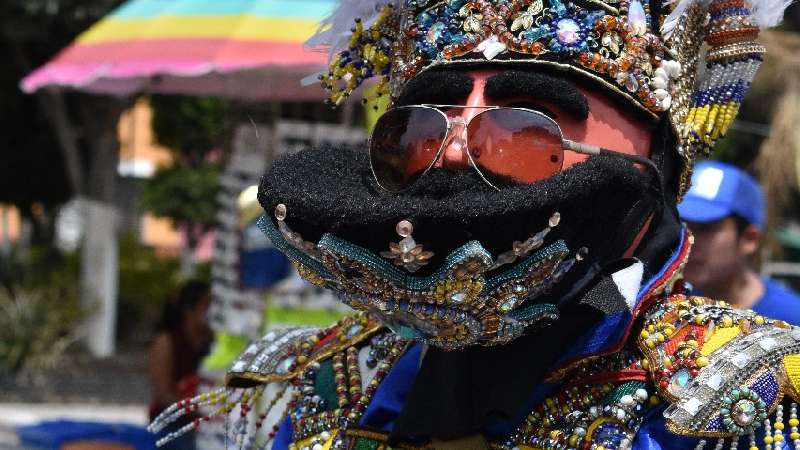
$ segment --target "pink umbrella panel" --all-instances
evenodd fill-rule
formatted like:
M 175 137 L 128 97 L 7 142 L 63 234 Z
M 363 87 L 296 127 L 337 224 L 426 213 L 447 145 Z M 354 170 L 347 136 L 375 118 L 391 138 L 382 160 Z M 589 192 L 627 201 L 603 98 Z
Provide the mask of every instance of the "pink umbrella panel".
M 324 95 L 321 89 L 301 86 L 300 80 L 309 74 L 319 71 L 326 62 L 326 54 L 305 49 L 302 44 L 316 31 L 319 22 L 333 7 L 333 0 L 131 0 L 88 29 L 50 62 L 36 70 L 21 82 L 23 91 L 30 92 L 50 86 L 71 88 L 89 92 L 126 96 L 141 92 L 154 92 L 225 96 L 255 100 L 320 100 Z

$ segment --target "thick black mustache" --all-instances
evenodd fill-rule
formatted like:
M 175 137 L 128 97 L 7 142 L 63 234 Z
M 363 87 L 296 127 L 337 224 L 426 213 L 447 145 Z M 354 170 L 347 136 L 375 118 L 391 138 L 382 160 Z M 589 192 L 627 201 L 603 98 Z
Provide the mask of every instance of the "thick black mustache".
M 649 175 L 641 173 L 629 162 L 618 158 L 597 156 L 535 184 L 510 186 L 497 191 L 486 185 L 474 170 L 432 170 L 408 191 L 398 194 L 389 193 L 378 187 L 370 171 L 365 149 L 323 147 L 302 152 L 278 160 L 262 179 L 258 199 L 270 216 L 276 205 L 283 202 L 288 208 L 287 225 L 314 243 L 326 232 L 376 252 L 387 250 L 390 241 L 399 240 L 394 228 L 398 221 L 408 219 L 414 223 L 414 239 L 437 254 L 429 267 L 436 268 L 446 255 L 470 240 L 478 240 L 495 255 L 510 249 L 514 240 L 523 240 L 546 226 L 548 218 L 555 210 L 562 214 L 562 224 L 551 233 L 551 239 L 564 238 L 573 250 L 586 245 L 596 257 L 611 257 L 606 249 L 612 237 L 620 233 L 619 226 L 635 204 L 652 191 Z M 424 269 L 416 274 L 424 275 Z

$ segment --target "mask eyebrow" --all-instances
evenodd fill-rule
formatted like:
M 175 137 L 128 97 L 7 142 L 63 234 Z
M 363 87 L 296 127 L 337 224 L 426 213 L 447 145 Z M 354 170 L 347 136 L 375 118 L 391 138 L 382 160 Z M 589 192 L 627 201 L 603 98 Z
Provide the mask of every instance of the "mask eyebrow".
M 485 91 L 486 97 L 493 101 L 499 101 L 524 97 L 554 105 L 569 114 L 580 119 L 588 118 L 589 109 L 586 97 L 569 81 L 540 73 L 514 70 L 501 72 L 489 78 L 486 84 Z
M 399 106 L 421 104 L 443 104 L 456 105 L 463 104 L 469 96 L 473 88 L 474 82 L 470 76 L 463 72 L 455 70 L 429 70 L 418 75 L 410 80 L 403 89 L 395 104 Z

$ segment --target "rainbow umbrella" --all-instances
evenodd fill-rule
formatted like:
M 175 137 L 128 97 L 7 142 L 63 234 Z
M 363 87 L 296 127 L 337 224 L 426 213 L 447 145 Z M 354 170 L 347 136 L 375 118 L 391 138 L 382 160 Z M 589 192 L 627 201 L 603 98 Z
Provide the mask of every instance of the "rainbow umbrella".
M 322 90 L 300 87 L 300 78 L 319 70 L 325 64 L 326 54 L 305 50 L 302 43 L 316 31 L 319 21 L 332 10 L 334 0 L 130 0 L 91 27 L 52 60 L 23 79 L 21 86 L 26 93 L 50 86 L 71 88 L 83 91 L 125 96 L 140 92 L 155 92 L 229 96 L 257 100 L 313 100 L 322 97 Z

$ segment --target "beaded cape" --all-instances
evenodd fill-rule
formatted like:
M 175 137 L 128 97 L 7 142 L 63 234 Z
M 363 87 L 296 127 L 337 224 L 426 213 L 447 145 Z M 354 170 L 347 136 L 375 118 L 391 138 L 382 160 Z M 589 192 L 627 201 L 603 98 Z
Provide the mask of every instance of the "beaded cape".
M 179 403 L 163 413 L 150 428 L 155 431 L 186 414 L 202 411 L 230 417 L 230 442 L 238 448 L 319 449 L 439 449 L 448 448 L 520 450 L 568 449 L 603 450 L 647 448 L 638 434 L 653 435 L 658 426 L 675 434 L 667 448 L 772 449 L 800 446 L 800 423 L 796 404 L 784 400 L 800 398 L 800 328 L 707 298 L 687 295 L 678 276 L 686 253 L 683 249 L 678 260 L 645 286 L 627 333 L 616 347 L 558 365 L 544 382 L 553 389 L 536 399 L 530 411 L 507 437 L 470 436 L 456 441 L 420 443 L 389 442 L 389 432 L 374 422 L 382 408 L 372 403 L 386 400 L 398 378 L 411 376 L 422 355 L 422 345 L 395 335 L 366 312 L 349 317 L 326 329 L 296 328 L 274 331 L 252 344 L 234 364 L 227 377 L 228 387 Z M 183 428 L 186 432 L 210 418 L 204 416 Z

